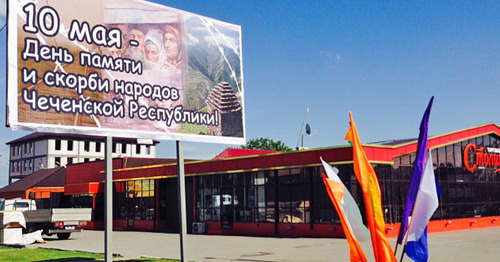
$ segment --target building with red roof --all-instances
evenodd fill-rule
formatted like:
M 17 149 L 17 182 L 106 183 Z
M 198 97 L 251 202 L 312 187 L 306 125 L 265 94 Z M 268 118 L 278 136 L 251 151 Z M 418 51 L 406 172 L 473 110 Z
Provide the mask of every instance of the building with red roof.
M 307 237 L 342 237 L 343 233 L 338 216 L 327 194 L 321 176 L 324 171 L 320 161 L 320 157 L 340 170 L 339 175 L 363 211 L 363 197 L 352 166 L 352 147 L 347 144 L 341 146 L 285 152 L 269 152 L 235 149 L 229 149 L 210 160 L 185 160 L 187 225 L 190 232 L 214 234 Z M 438 210 L 434 213 L 428 228 L 429 232 L 498 226 L 498 218 L 500 214 L 500 128 L 498 124 L 490 123 L 428 138 L 428 147 L 433 149 L 432 154 L 436 177 L 441 191 Z M 115 158 L 113 162 L 113 214 L 115 230 L 140 230 L 178 232 L 177 169 L 176 160 L 154 159 Z M 363 144 L 363 148 L 378 177 L 382 194 L 382 206 L 389 236 L 397 234 L 399 222 L 401 218 L 411 177 L 417 144 L 417 139 L 406 139 Z M 85 203 L 94 209 L 93 222 L 89 226 L 97 229 L 103 227 L 104 205 L 104 161 L 67 165 L 64 193 L 71 196 L 73 203 Z

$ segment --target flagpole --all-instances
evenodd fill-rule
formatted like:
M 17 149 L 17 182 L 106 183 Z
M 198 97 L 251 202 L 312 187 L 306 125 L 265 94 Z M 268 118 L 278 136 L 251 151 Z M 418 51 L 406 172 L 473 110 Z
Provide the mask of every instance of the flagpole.
M 407 228 L 407 231 L 405 233 L 405 237 L 403 243 L 404 247 L 403 245 L 403 250 L 401 255 L 400 262 L 402 262 L 403 261 L 406 247 L 407 241 L 409 234 L 409 230 L 411 227 L 411 225 L 413 221 L 414 220 L 410 219 L 410 222 Z M 414 208 L 412 211 L 412 216 L 413 214 Z
M 406 247 L 406 245 L 404 245 L 402 255 L 401 253 L 400 262 L 402 262 L 403 261 Z
M 410 218 L 412 218 L 413 217 L 415 209 L 415 206 L 412 207 L 411 216 L 409 216 L 410 220 L 406 229 L 405 235 L 403 242 L 402 242 L 404 246 L 403 247 L 403 251 L 401 255 L 400 262 L 402 262 L 404 257 L 405 252 L 407 244 L 407 242 L 409 235 L 409 231 L 414 220 Z M 420 190 L 421 183 L 422 185 L 422 178 L 419 183 L 418 189 L 419 188 Z
M 408 232 L 411 224 L 411 220 L 410 218 L 410 222 L 407 226 L 405 234 L 404 233 L 405 238 L 402 243 L 403 247 L 402 255 L 400 260 L 402 261 L 404 253 L 405 253 L 407 239 L 408 237 Z M 399 245 L 398 241 L 396 239 L 396 244 L 394 253 L 396 256 L 397 252 L 397 249 Z M 415 207 L 412 207 L 411 215 L 412 214 L 413 216 L 414 208 Z M 402 223 L 401 221 L 400 223 Z M 411 216 L 410 217 L 411 219 Z
M 395 256 L 397 253 L 397 249 L 399 245 L 396 239 L 396 243 L 394 252 Z

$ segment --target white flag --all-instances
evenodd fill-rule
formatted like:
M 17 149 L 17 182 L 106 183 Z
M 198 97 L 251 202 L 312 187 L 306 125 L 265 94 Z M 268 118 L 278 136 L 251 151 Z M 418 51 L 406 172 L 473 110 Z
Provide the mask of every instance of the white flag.
M 434 213 L 438 206 L 438 199 L 435 178 L 432 161 L 430 149 L 427 155 L 426 164 L 421 180 L 415 203 L 411 221 L 408 233 L 408 241 L 418 241 L 423 233 L 426 227 L 428 222 Z
M 342 208 L 355 236 L 358 241 L 362 242 L 366 240 L 370 237 L 367 227 L 363 224 L 362 217 L 356 202 L 345 186 L 344 187 L 344 195 L 341 201 Z M 337 175 L 339 171 L 337 168 L 331 166 L 327 163 L 321 158 L 322 163 L 325 169 L 326 174 L 330 180 L 334 181 L 338 183 L 343 186 L 344 185 L 341 180 Z

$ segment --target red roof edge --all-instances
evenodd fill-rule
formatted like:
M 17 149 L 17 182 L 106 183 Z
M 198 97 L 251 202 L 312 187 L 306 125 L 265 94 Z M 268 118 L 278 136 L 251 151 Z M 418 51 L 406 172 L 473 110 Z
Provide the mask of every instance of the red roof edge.
M 276 153 L 280 151 L 266 150 L 247 149 L 235 148 L 228 148 L 213 158 L 214 159 L 222 159 L 227 158 L 244 156 L 257 155 L 273 153 Z

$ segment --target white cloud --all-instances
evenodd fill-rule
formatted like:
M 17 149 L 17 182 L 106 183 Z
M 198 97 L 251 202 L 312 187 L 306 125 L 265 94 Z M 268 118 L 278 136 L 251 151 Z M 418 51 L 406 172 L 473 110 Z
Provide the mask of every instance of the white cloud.
M 209 35 L 205 36 L 205 40 L 208 44 L 210 46 L 215 46 L 220 45 L 225 46 L 233 50 L 233 52 L 239 55 L 239 42 L 238 44 L 239 39 L 220 34 L 215 33 L 214 35 Z
M 194 34 L 188 33 L 186 36 L 186 44 L 189 46 L 194 46 L 196 45 L 201 41 L 193 35 Z
M 197 32 L 204 32 L 206 31 L 206 27 L 204 26 L 195 26 L 197 27 L 193 27 L 189 28 L 190 31 Z
M 334 54 L 330 51 L 326 50 L 321 50 L 319 53 L 320 55 L 328 60 L 333 61 L 340 61 L 341 59 L 341 57 L 339 53 Z

